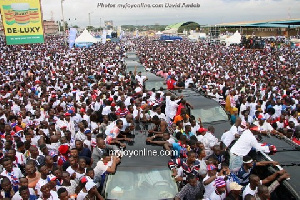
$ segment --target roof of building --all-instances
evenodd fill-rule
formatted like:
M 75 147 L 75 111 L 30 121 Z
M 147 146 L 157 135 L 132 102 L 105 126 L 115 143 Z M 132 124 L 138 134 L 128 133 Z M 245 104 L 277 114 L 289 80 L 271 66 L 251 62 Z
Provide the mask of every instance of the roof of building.
M 286 20 L 265 21 L 254 21 L 238 22 L 226 23 L 218 24 L 215 26 L 230 27 L 236 27 L 255 28 L 285 28 L 300 27 L 300 19 L 288 19 Z

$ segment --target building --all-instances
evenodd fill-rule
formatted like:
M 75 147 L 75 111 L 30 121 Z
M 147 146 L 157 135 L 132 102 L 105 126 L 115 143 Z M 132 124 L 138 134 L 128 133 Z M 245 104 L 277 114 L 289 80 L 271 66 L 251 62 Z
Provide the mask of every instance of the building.
M 230 29 L 235 30 L 233 31 L 239 30 L 240 33 L 244 35 L 254 35 L 263 37 L 274 36 L 294 36 L 299 34 L 300 26 L 300 19 L 282 19 L 284 20 L 268 21 L 259 21 L 243 22 L 239 22 L 225 23 L 214 25 L 220 28 L 228 30 Z
M 51 20 L 47 21 L 49 20 L 44 20 L 43 22 L 44 28 L 44 32 L 46 35 L 51 34 L 57 34 L 59 29 L 59 28 L 58 24 L 54 21 Z

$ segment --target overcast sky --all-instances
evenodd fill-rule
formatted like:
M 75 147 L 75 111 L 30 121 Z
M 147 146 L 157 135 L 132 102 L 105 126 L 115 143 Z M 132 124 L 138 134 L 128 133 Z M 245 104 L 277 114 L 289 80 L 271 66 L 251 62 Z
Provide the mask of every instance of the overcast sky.
M 76 25 L 83 27 L 89 25 L 89 12 L 92 26 L 99 27 L 101 21 L 102 27 L 105 20 L 113 20 L 114 25 L 122 25 L 126 24 L 139 25 L 147 25 L 156 23 L 166 25 L 179 22 L 194 21 L 200 24 L 207 24 L 211 25 L 228 22 L 252 21 L 265 20 L 273 20 L 295 18 L 300 18 L 300 0 L 163 0 L 90 0 L 64 0 L 63 4 L 65 20 L 71 25 Z M 61 8 L 60 4 L 61 0 L 41 0 L 42 3 L 43 17 L 46 21 L 52 18 L 57 21 L 62 19 Z M 106 4 L 110 3 L 116 6 L 125 4 L 129 5 L 142 3 L 149 4 L 152 8 L 134 8 L 130 9 L 118 8 L 106 8 L 96 7 L 102 3 Z M 184 3 L 196 3 L 200 4 L 200 8 L 166 8 L 165 3 L 177 3 L 181 5 Z M 162 4 L 164 8 L 153 8 L 153 4 Z

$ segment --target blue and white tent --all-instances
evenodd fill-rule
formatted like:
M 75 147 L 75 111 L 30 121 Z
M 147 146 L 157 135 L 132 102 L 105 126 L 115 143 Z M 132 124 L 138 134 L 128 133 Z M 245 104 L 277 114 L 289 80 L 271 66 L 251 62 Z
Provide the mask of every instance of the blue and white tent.
M 97 43 L 97 39 L 90 34 L 87 30 L 84 30 L 81 35 L 77 38 L 76 38 L 75 42 L 75 46 L 78 47 L 88 47 L 95 43 Z

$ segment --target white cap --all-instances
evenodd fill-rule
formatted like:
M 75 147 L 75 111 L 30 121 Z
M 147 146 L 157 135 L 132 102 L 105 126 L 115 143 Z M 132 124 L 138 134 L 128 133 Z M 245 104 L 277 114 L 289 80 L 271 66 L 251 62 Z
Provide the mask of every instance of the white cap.
M 94 187 L 95 186 L 97 185 L 92 181 L 89 180 L 86 184 L 85 187 L 86 190 L 88 191 Z

